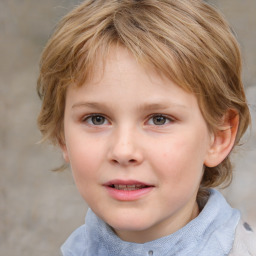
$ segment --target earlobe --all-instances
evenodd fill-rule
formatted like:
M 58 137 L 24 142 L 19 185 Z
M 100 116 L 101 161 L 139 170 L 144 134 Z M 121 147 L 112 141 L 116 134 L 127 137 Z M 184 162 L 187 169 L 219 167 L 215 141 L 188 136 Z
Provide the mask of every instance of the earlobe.
M 65 144 L 61 144 L 60 147 L 62 151 L 63 157 L 66 162 L 69 163 L 69 158 L 67 148 Z
M 62 152 L 63 157 L 65 161 L 65 162 L 69 163 L 69 158 L 66 144 L 64 135 L 65 134 L 61 133 L 59 138 L 58 139 L 58 144 Z
M 225 115 L 223 118 L 222 123 L 219 130 L 217 131 L 212 135 L 211 144 L 205 160 L 204 164 L 209 167 L 214 167 L 221 163 L 229 154 L 231 151 L 235 143 L 239 122 L 239 116 L 236 110 L 229 110 Z
M 63 156 L 64 160 L 68 163 L 69 161 L 69 157 L 66 149 L 65 151 L 61 151 L 63 152 Z

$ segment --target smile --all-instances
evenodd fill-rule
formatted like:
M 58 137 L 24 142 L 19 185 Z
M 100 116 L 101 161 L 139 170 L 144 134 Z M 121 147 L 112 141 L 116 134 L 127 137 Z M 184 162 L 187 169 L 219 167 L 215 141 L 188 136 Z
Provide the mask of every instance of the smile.
M 118 200 L 119 201 L 133 201 L 138 200 L 142 198 L 151 192 L 155 186 L 136 181 L 128 180 L 130 181 L 114 180 L 113 181 L 107 182 L 104 186 L 107 190 L 109 195 L 114 199 Z
M 140 185 L 138 184 L 134 185 L 136 184 L 132 185 L 123 185 L 117 184 L 119 185 L 111 185 L 109 186 L 118 190 L 124 190 L 131 191 L 145 188 L 148 186 L 144 185 Z

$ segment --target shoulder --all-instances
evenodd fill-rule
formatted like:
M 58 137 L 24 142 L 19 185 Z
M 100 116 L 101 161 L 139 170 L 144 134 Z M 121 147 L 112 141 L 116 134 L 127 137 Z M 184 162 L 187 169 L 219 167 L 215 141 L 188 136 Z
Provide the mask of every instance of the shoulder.
M 235 236 L 233 247 L 233 248 L 229 256 L 256 256 L 256 235 L 251 228 L 248 223 L 247 223 L 242 220 L 240 220 L 237 226 Z
M 61 247 L 61 252 L 63 256 L 80 256 L 84 255 L 85 250 L 86 246 L 85 231 L 85 225 L 83 225 L 78 228 L 72 233 Z

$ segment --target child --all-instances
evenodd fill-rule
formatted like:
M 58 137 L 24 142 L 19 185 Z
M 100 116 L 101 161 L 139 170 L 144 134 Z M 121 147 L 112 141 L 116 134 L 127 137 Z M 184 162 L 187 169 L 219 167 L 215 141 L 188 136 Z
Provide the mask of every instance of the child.
M 229 154 L 239 142 L 250 122 L 250 116 L 241 80 L 241 62 L 239 48 L 229 26 L 218 12 L 201 0 L 86 0 L 63 19 L 49 41 L 42 55 L 38 85 L 38 91 L 42 101 L 42 108 L 38 121 L 44 140 L 49 139 L 61 148 L 65 161 L 70 164 L 78 190 L 90 207 L 86 217 L 86 223 L 75 231 L 64 244 L 61 249 L 63 255 L 138 256 L 147 255 L 162 256 L 166 255 L 193 256 L 256 255 L 256 241 L 250 226 L 242 222 L 239 212 L 231 208 L 219 192 L 213 188 L 231 182 L 232 172 Z

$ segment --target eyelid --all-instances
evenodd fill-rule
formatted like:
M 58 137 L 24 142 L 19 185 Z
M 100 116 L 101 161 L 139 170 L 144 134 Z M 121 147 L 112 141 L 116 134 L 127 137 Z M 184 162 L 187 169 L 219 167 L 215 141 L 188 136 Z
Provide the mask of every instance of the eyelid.
M 98 125 L 91 124 L 87 121 L 88 119 L 96 116 L 100 116 L 104 118 L 107 123 L 108 124 L 107 125 L 111 124 L 110 120 L 109 119 L 106 115 L 99 113 L 90 113 L 92 114 L 87 114 L 83 116 L 82 115 L 81 122 L 83 123 L 87 123 L 88 125 L 95 126 L 101 126 L 106 125 L 106 124 Z M 167 118 L 165 119 L 169 121 L 168 122 L 162 125 L 158 125 L 159 126 L 163 126 L 173 122 L 177 120 L 173 117 L 169 115 L 160 113 L 156 113 L 149 115 L 146 119 L 145 124 L 148 124 L 149 120 L 155 117 L 162 117 Z M 151 124 L 149 125 L 156 126 L 158 126 L 154 124 Z
M 82 117 L 81 120 L 82 123 L 86 123 L 91 126 L 102 126 L 106 124 L 98 125 L 96 125 L 92 124 L 87 121 L 89 118 L 94 118 L 92 117 L 100 116 L 106 119 L 104 120 L 108 122 L 108 124 L 111 124 L 111 121 L 110 123 L 108 116 L 107 118 L 104 114 L 96 113 L 90 113 L 92 114 L 88 114 Z
M 159 126 L 163 126 L 170 123 L 175 122 L 173 121 L 177 120 L 169 115 L 158 113 L 154 113 L 156 114 L 150 114 L 152 115 L 148 116 L 146 123 L 148 123 L 150 119 L 154 118 L 155 117 L 159 117 L 157 116 L 161 117 L 165 117 L 166 119 L 166 120 L 170 121 L 167 123 L 162 125 L 158 125 Z M 151 124 L 149 125 L 156 126 L 158 126 L 154 124 Z

